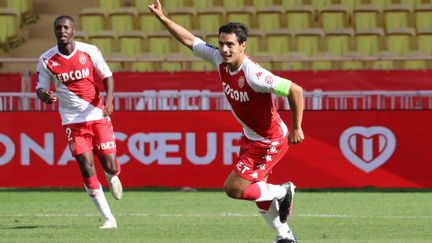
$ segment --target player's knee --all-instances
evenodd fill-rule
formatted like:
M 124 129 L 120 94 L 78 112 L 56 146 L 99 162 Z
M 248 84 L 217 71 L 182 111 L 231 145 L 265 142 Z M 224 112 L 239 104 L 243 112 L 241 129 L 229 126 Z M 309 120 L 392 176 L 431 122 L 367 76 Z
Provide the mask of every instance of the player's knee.
M 227 196 L 228 196 L 235 199 L 240 199 L 242 197 L 243 191 L 238 188 L 232 186 L 228 184 L 225 184 L 224 186 L 224 190 Z

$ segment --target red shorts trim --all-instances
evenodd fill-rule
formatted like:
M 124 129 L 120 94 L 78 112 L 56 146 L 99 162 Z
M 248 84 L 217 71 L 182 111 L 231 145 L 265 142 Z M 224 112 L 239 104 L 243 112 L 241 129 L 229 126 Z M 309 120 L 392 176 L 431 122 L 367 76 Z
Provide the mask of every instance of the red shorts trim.
M 111 119 L 107 117 L 106 118 L 99 120 L 70 124 L 62 125 L 65 130 L 70 150 L 73 156 L 75 156 L 87 152 L 92 151 L 99 155 L 112 153 L 116 152 L 116 144 Z
M 234 171 L 241 177 L 246 180 L 253 182 L 261 181 L 267 176 L 271 173 L 272 169 L 283 157 L 286 153 L 288 149 L 288 142 L 287 137 L 280 139 L 275 139 L 270 142 L 254 141 L 248 139 L 243 135 L 240 141 L 240 148 L 239 161 L 235 167 L 234 166 Z

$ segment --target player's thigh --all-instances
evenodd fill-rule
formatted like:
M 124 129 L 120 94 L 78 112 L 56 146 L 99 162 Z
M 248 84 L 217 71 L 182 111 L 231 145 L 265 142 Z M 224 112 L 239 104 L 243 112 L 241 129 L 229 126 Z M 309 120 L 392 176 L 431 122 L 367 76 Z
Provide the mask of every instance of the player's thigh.
M 93 121 L 92 126 L 94 136 L 93 141 L 94 150 L 98 156 L 108 154 L 115 153 L 116 151 L 116 143 L 111 120 L 107 117 L 101 120 Z
M 92 133 L 88 125 L 89 124 L 85 122 L 83 123 L 79 123 L 69 124 L 63 125 L 68 143 L 70 151 L 74 157 L 85 152 L 89 152 L 93 150 Z

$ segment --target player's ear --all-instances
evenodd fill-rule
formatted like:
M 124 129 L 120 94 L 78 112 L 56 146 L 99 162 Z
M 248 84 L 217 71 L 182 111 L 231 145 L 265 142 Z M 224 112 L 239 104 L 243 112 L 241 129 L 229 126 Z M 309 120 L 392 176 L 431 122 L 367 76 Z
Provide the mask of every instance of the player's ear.
M 244 53 L 247 46 L 247 41 L 244 41 L 244 42 L 240 44 L 240 52 L 243 53 Z

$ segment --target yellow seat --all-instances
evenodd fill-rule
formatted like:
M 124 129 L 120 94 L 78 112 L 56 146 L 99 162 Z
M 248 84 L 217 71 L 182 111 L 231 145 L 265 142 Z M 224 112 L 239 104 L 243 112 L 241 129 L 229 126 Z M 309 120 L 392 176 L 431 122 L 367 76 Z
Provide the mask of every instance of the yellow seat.
M 200 59 L 198 60 L 192 60 L 191 63 L 191 67 L 190 67 L 192 71 L 212 71 L 216 70 L 216 67 L 210 63 L 206 61 Z
M 152 54 L 157 57 L 164 57 L 172 53 L 172 44 L 171 42 L 172 38 L 171 34 L 167 31 L 161 31 L 161 32 L 150 34 L 147 35 L 147 42 L 145 42 L 149 45 L 147 46 L 148 52 Z
M 214 7 L 217 7 L 214 1 L 212 0 L 194 0 L 192 4 L 193 7 L 199 11 L 202 10 L 210 9 Z
M 169 0 L 167 1 L 163 1 L 162 4 L 167 11 L 168 9 L 168 12 L 182 8 L 187 6 L 186 0 Z
M 388 32 L 385 39 L 386 45 L 386 50 L 392 53 L 393 53 L 397 54 L 401 56 L 405 56 L 409 54 L 412 50 L 413 44 L 413 39 L 415 35 L 415 32 L 413 28 L 400 28 L 402 29 L 393 30 Z
M 256 12 L 257 20 L 257 28 L 263 31 L 269 31 L 281 28 L 282 26 L 282 20 L 284 13 L 284 8 L 280 6 L 268 6 L 262 8 Z
M 374 29 L 360 30 L 355 33 L 355 49 L 358 53 L 369 56 L 376 56 L 382 50 L 384 33 L 382 29 L 376 28 Z
M 22 43 L 23 40 L 19 33 L 21 32 L 19 27 L 20 19 L 19 14 L 16 10 L 5 8 L 0 8 L 0 46 L 3 50 L 7 51 L 11 48 L 15 47 Z
M 427 61 L 429 58 L 429 56 L 422 53 L 414 52 L 413 52 L 406 56 L 407 59 L 402 61 L 402 68 L 406 70 L 424 70 L 430 68 L 428 65 Z
M 39 17 L 34 9 L 33 2 L 32 0 L 7 0 L 6 3 L 6 7 L 9 8 L 14 9 L 18 11 L 21 17 L 23 24 L 35 23 Z
M 111 11 L 119 8 L 122 7 L 122 1 L 120 0 L 98 0 L 98 6 L 103 9 L 107 12 L 109 12 Z
M 187 60 L 184 56 L 180 55 L 177 53 L 172 53 L 167 56 L 164 61 L 161 65 L 161 71 L 168 72 L 178 72 L 183 71 L 188 69 L 187 66 Z
M 351 53 L 344 56 L 347 58 L 352 58 L 349 60 L 345 60 L 340 62 L 339 65 L 339 69 L 344 70 L 361 70 L 365 68 L 364 65 L 363 61 L 360 59 L 360 55 L 357 55 L 353 53 Z
M 117 51 L 117 47 L 116 42 L 117 38 L 116 34 L 112 31 L 104 31 L 94 34 L 90 34 L 88 35 L 88 39 L 89 43 L 94 45 L 97 46 L 103 55 L 103 56 L 108 57 L 112 56 L 113 53 Z
M 305 2 L 309 2 L 310 5 L 314 8 L 316 12 L 319 12 L 325 7 L 332 4 L 332 0 L 309 0 Z
M 130 64 L 127 68 L 128 71 L 141 72 L 151 72 L 160 71 L 160 66 L 163 61 L 163 58 L 153 56 L 152 54 L 148 53 L 143 53 L 135 57 L 139 60 L 130 63 Z
M 266 41 L 265 42 L 266 48 L 263 49 L 275 55 L 285 55 L 289 52 L 293 50 L 290 44 L 293 41 L 294 37 L 294 33 L 292 30 L 288 29 L 279 29 L 267 33 L 265 36 Z
M 246 6 L 246 0 L 222 0 L 222 5 L 225 9 L 230 10 L 237 9 Z
M 423 2 L 426 2 L 431 3 L 430 0 L 424 0 L 426 1 L 420 0 L 399 0 L 400 3 L 403 4 L 407 5 L 413 9 L 423 4 Z
M 256 10 L 260 10 L 270 6 L 273 6 L 273 1 L 271 0 L 252 0 L 251 3 L 252 5 Z
M 420 5 L 415 8 L 414 13 L 415 27 L 417 31 L 419 31 L 423 29 L 427 29 L 432 28 L 432 4 L 431 4 Z
M 74 34 L 74 39 L 77 41 L 88 43 L 88 36 L 86 32 L 82 31 L 76 31 L 75 36 Z
M 206 43 L 207 43 L 215 47 L 218 47 L 219 45 L 218 33 L 215 33 L 211 34 L 207 34 L 205 37 L 205 39 Z
M 285 9 L 298 7 L 299 6 L 303 5 L 302 0 L 280 0 L 281 3 L 280 3 L 282 7 L 286 8 Z
M 194 8 L 188 7 L 183 7 L 172 10 L 168 14 L 170 18 L 172 20 L 183 27 L 189 30 L 194 29 L 195 27 L 195 20 L 196 12 Z
M 351 52 L 353 49 L 353 41 L 354 31 L 353 29 L 345 28 L 346 29 L 341 29 L 333 31 L 326 33 L 325 40 L 325 44 L 327 52 L 334 56 L 344 56 Z
M 422 53 L 426 55 L 432 55 L 432 44 L 431 46 L 432 40 L 432 29 L 423 29 L 419 31 L 418 30 L 416 41 L 417 50 Z
M 80 12 L 79 17 L 80 22 L 81 30 L 84 31 L 90 35 L 105 30 L 105 22 L 106 14 L 105 10 L 104 10 L 100 8 L 85 8 Z
M 305 61 L 306 59 L 307 61 L 308 57 L 301 53 L 294 52 L 290 52 L 285 55 L 276 57 L 275 56 L 274 61 L 273 70 L 277 71 L 298 70 L 308 70 L 309 68 L 309 63 Z
M 357 30 L 361 30 L 375 28 L 382 28 L 382 10 L 379 6 L 375 5 L 367 4 L 369 5 L 360 5 L 356 7 L 353 11 L 352 17 L 353 27 Z
M 164 30 L 164 28 L 157 18 L 153 17 L 155 16 L 147 10 L 148 11 L 145 11 L 139 12 L 138 19 L 139 25 L 139 29 L 145 34 L 150 34 L 159 32 L 163 30 Z
M 225 23 L 225 18 L 226 12 L 224 8 L 222 7 L 215 6 L 215 7 L 204 9 L 197 12 L 197 15 L 199 27 L 198 28 L 206 34 L 213 33 L 217 32 L 222 23 Z
M 301 5 L 297 7 L 287 8 L 285 12 L 285 25 L 281 25 L 290 29 L 291 29 L 296 32 L 305 29 L 312 28 L 315 17 L 315 12 L 312 6 L 306 5 Z
M 148 7 L 150 4 L 154 3 L 154 0 L 133 0 L 133 5 L 137 10 L 139 12 L 149 12 Z M 163 3 L 165 7 L 165 0 Z
M 369 3 L 377 6 L 382 9 L 392 4 L 393 4 L 392 0 L 369 0 Z
M 122 33 L 133 31 L 135 28 L 135 22 L 138 15 L 138 13 L 136 9 L 132 7 L 122 7 L 124 8 L 119 8 L 111 11 L 108 15 L 110 22 L 111 26 L 111 30 L 112 30 L 118 34 L 124 34 Z
M 296 51 L 307 56 L 314 56 L 318 54 L 322 49 L 322 40 L 324 36 L 324 31 L 321 29 L 315 28 L 311 28 L 313 29 L 306 29 L 296 33 L 295 36 Z
M 249 6 L 244 6 L 239 8 L 227 10 L 226 14 L 227 22 L 238 22 L 244 24 L 249 28 L 254 28 L 254 27 L 256 12 L 254 8 Z
M 144 51 L 143 44 L 145 36 L 139 31 L 132 31 L 130 32 L 126 32 L 118 36 L 119 48 L 121 53 L 125 55 L 127 57 L 135 57 L 139 55 Z
M 248 32 L 247 42 L 247 46 L 245 52 L 249 55 L 253 57 L 254 55 L 259 53 L 263 51 L 262 44 L 263 36 L 264 36 L 262 32 L 258 30 L 254 29 L 249 29 Z
M 385 28 L 386 32 L 396 29 L 410 27 L 412 26 L 411 22 L 412 16 L 412 10 L 409 6 L 401 4 L 391 4 L 393 5 L 389 5 L 383 9 L 383 16 Z
M 338 4 L 340 5 L 329 5 L 322 8 L 320 12 L 320 23 L 325 32 L 327 32 L 339 29 L 348 27 L 348 24 L 349 12 L 348 8 L 343 5 Z

